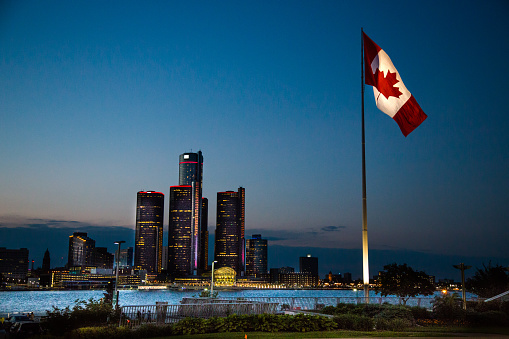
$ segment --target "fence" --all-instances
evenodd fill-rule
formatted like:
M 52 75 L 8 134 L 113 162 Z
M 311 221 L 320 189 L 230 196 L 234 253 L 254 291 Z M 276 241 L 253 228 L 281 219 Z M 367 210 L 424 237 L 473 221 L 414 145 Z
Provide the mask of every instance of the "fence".
M 248 297 L 245 299 L 254 301 L 278 303 L 280 305 L 279 309 L 280 311 L 291 310 L 319 310 L 326 306 L 335 306 L 340 303 L 357 304 L 364 304 L 366 299 L 365 297 Z M 420 297 L 418 298 L 409 298 L 406 303 L 407 306 L 419 306 L 431 310 L 433 306 L 434 297 Z M 403 299 L 398 297 L 372 297 L 369 298 L 369 304 L 379 304 L 386 303 L 394 305 L 404 304 Z M 238 298 L 230 297 L 225 297 L 224 300 L 238 300 Z M 474 301 L 478 299 L 470 299 Z
M 213 302 L 191 303 L 184 303 L 177 305 L 169 305 L 166 303 L 156 303 L 156 305 L 134 306 L 125 306 L 121 307 L 120 326 L 136 327 L 145 324 L 153 324 L 160 325 L 173 323 L 187 317 L 197 317 L 201 318 L 220 317 L 224 317 L 235 314 L 238 315 L 254 314 L 275 313 L 278 311 L 278 304 L 270 302 L 242 301 L 231 300 L 211 299 Z

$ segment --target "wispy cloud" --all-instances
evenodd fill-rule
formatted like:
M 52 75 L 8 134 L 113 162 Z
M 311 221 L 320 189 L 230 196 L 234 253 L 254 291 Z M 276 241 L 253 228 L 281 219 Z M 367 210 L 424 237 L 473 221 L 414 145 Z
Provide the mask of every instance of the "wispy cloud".
M 326 226 L 321 228 L 321 230 L 325 232 L 334 232 L 341 231 L 341 230 L 346 228 L 346 226 Z

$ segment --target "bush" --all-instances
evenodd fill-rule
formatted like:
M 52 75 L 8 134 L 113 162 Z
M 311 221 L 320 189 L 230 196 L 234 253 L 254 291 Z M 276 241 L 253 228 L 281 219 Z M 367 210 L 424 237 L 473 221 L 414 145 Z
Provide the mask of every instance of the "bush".
M 470 311 L 465 314 L 465 319 L 468 324 L 475 326 L 509 326 L 509 318 L 505 312 L 499 311 L 490 311 L 482 312 Z
M 410 322 L 414 322 L 414 317 L 412 312 L 410 308 L 406 306 L 400 305 L 387 305 L 382 308 L 380 312 L 373 317 L 378 318 L 384 318 L 388 320 L 397 319 L 404 319 Z
M 372 331 L 374 327 L 374 320 L 371 318 L 354 314 L 341 314 L 334 316 L 333 320 L 338 325 L 338 329 L 349 330 L 368 331 Z
M 432 313 L 426 309 L 427 308 L 416 306 L 412 306 L 414 307 L 410 307 L 410 311 L 412 314 L 413 319 L 417 320 L 420 319 L 431 319 L 432 317 Z
M 103 303 L 92 298 L 87 301 L 81 300 L 76 300 L 72 309 L 68 307 L 61 309 L 54 306 L 52 311 L 47 311 L 47 317 L 41 322 L 41 326 L 51 334 L 56 335 L 61 335 L 74 329 L 77 329 L 82 327 L 103 326 L 107 325 L 109 323 L 117 323 L 119 319 L 119 313 L 113 309 L 112 305 L 107 303 Z
M 464 313 L 461 304 L 462 301 L 458 295 L 459 294 L 453 293 L 455 294 L 448 294 L 441 296 L 437 296 L 433 302 L 433 314 L 434 318 L 442 321 L 451 322 L 455 320 L 462 319 L 464 318 Z

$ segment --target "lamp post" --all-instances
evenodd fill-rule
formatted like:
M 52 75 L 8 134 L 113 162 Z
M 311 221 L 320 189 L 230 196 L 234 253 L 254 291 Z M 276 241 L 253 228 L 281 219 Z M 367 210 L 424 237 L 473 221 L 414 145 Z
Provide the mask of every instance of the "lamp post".
M 471 268 L 473 266 L 468 266 L 463 264 L 465 263 L 461 263 L 458 265 L 453 265 L 454 268 L 459 269 L 461 270 L 462 288 L 462 289 L 463 309 L 466 310 L 466 299 L 465 282 L 464 271 L 467 269 Z
M 213 261 L 212 264 L 212 271 L 211 282 L 211 286 L 210 297 L 213 297 L 214 280 L 214 264 L 218 262 L 217 261 Z
M 116 257 L 116 271 L 115 288 L 114 292 L 115 304 L 115 309 L 118 309 L 118 289 L 117 291 L 118 285 L 119 268 L 119 264 L 120 248 L 122 243 L 125 243 L 125 241 L 116 241 L 115 244 L 118 244 L 118 251 Z

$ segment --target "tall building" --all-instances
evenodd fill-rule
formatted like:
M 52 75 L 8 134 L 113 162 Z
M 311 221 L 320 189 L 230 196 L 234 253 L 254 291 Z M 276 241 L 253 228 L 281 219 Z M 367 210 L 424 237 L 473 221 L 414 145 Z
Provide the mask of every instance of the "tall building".
M 190 186 L 191 197 L 190 236 L 190 242 L 188 246 L 190 246 L 190 274 L 193 275 L 199 274 L 203 269 L 207 267 L 206 256 L 203 254 L 207 245 L 203 240 L 204 234 L 207 230 L 206 223 L 203 227 L 203 201 L 202 196 L 203 174 L 203 156 L 201 150 L 196 153 L 184 153 L 179 156 L 179 186 Z
M 193 236 L 192 230 L 193 224 L 193 186 L 189 185 L 170 186 L 169 226 L 168 237 L 168 273 L 174 277 L 179 277 L 193 274 L 192 240 Z
M 305 257 L 299 257 L 300 274 L 301 273 L 306 273 L 310 274 L 314 276 L 318 276 L 318 258 L 316 257 L 312 257 L 311 254 L 307 254 L 307 256 Z
M 95 247 L 92 251 L 93 262 L 93 266 L 97 268 L 108 269 L 112 269 L 113 267 L 114 259 L 114 255 L 111 253 L 109 253 L 107 248 L 105 247 Z
M 119 267 L 122 268 L 132 268 L 133 266 L 133 262 L 134 252 L 133 247 L 128 247 L 128 248 L 120 250 L 119 259 Z M 118 248 L 115 253 L 118 255 Z M 116 261 L 114 264 L 116 265 Z
M 73 235 L 69 236 L 68 263 L 69 268 L 73 267 L 82 266 L 93 266 L 93 250 L 95 247 L 95 240 L 88 237 L 86 232 L 74 232 Z
M 26 279 L 27 277 L 29 266 L 29 252 L 27 248 L 13 249 L 8 249 L 4 247 L 0 247 L 0 274 L 5 278 L 10 280 L 13 279 Z
M 244 272 L 244 242 L 243 231 L 245 219 L 245 189 L 240 187 L 237 192 L 232 191 L 220 192 L 217 193 L 217 208 L 216 225 L 214 258 L 218 263 L 216 268 L 229 267 L 235 270 L 238 276 L 242 276 Z
M 135 268 L 139 269 L 146 270 L 148 274 L 157 274 L 161 272 L 162 261 L 163 231 L 164 193 L 149 191 L 139 191 L 137 195 L 136 225 L 134 263 Z
M 208 269 L 208 239 L 209 235 L 208 228 L 208 198 L 202 198 L 202 206 L 201 229 L 201 248 L 200 255 L 202 267 L 201 267 L 204 272 Z
M 51 267 L 50 262 L 50 254 L 49 249 L 47 249 L 44 254 L 43 260 L 42 263 L 42 272 L 44 273 L 48 273 Z
M 267 240 L 262 238 L 260 234 L 254 234 L 251 239 L 246 239 L 246 276 L 253 276 L 257 277 L 267 273 Z

